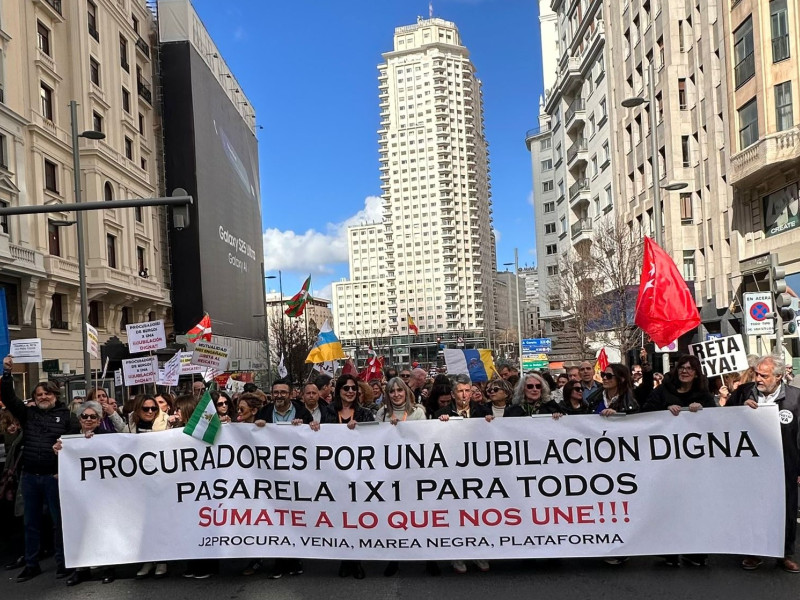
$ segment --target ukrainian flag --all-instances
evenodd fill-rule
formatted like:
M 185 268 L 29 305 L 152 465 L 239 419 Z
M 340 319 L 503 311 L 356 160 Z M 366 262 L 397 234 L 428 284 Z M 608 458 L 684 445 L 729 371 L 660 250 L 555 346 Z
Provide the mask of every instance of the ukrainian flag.
M 327 319 L 323 325 L 319 333 L 316 341 L 305 361 L 307 363 L 321 363 L 346 358 L 340 342 L 330 326 Z
M 489 381 L 497 375 L 490 349 L 467 349 L 463 350 L 455 349 L 445 349 L 444 354 L 448 375 L 461 374 L 468 374 L 472 382 L 476 382 Z

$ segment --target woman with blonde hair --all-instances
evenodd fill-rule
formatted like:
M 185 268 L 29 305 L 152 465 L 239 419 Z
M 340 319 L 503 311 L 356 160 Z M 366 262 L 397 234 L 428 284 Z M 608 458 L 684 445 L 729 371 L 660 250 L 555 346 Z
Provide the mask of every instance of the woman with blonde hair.
M 401 378 L 397 377 L 390 380 L 386 386 L 386 392 L 389 399 L 377 410 L 376 420 L 382 422 L 389 422 L 394 425 L 401 421 L 406 421 L 425 420 L 426 416 L 424 408 L 420 405 L 416 404 L 413 392 L 403 381 Z

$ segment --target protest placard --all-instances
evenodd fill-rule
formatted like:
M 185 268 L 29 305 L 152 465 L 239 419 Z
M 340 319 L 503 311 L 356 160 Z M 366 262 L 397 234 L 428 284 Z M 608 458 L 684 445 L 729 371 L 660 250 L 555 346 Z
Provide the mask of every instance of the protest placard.
M 706 376 L 711 377 L 723 375 L 729 373 L 745 371 L 748 367 L 747 357 L 741 334 L 731 336 L 712 339 L 689 345 L 689 353 L 695 355 L 700 361 Z
M 183 351 L 179 353 L 180 359 L 180 375 L 187 375 L 202 374 L 206 372 L 206 367 L 199 365 L 192 364 L 193 351 Z
M 10 354 L 13 358 L 15 363 L 42 363 L 42 346 L 40 338 L 23 339 L 12 340 L 10 344 Z
M 147 356 L 130 359 L 126 359 L 122 361 L 125 385 L 128 386 L 151 383 L 156 383 L 158 376 L 158 364 L 157 357 L 153 356 Z
M 72 513 L 63 523 L 67 567 L 191 559 L 271 556 L 347 560 L 466 560 L 713 553 L 784 556 L 784 476 L 777 406 L 754 409 L 741 407 L 681 413 L 677 418 L 665 410 L 602 421 L 594 415 L 547 419 L 499 419 L 489 427 L 481 418 L 443 423 L 437 420 L 355 427 L 324 423 L 318 432 L 306 427 L 235 425 L 224 426 L 212 446 L 174 429 L 155 435 L 119 435 L 65 440 L 59 458 L 59 486 L 62 502 Z M 140 514 L 169 514 L 171 527 L 155 527 Z M 136 506 L 136 511 L 118 511 L 123 506 Z
M 181 373 L 181 358 L 180 353 L 176 353 L 170 360 L 166 362 L 163 369 L 159 369 L 159 378 L 158 385 L 171 386 L 177 386 L 179 381 L 179 377 Z
M 127 324 L 126 327 L 128 338 L 128 344 L 130 353 L 135 353 L 152 351 L 167 347 L 164 323 L 162 320 L 148 322 L 142 323 Z
M 115 370 L 114 373 L 114 382 L 116 387 L 120 387 L 123 386 L 123 379 L 122 370 Z
M 191 360 L 192 364 L 224 372 L 227 367 L 229 353 L 230 349 L 224 346 L 203 341 L 196 343 Z
M 91 323 L 86 323 L 87 339 L 87 345 L 86 349 L 90 356 L 94 358 L 99 358 L 99 339 L 97 329 L 90 324 Z

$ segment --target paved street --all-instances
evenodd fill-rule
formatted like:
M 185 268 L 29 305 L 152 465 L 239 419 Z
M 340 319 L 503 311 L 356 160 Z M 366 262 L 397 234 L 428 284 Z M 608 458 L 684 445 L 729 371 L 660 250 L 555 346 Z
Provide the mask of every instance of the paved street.
M 164 580 L 135 581 L 132 577 L 135 569 L 129 566 L 119 570 L 122 578 L 107 586 L 95 580 L 68 589 L 62 580 L 55 580 L 52 559 L 43 562 L 46 572 L 30 582 L 18 585 L 14 580 L 15 572 L 5 574 L 0 585 L 0 598 L 89 598 L 146 600 L 168 597 L 172 600 L 206 598 L 243 600 L 261 598 L 317 598 L 336 600 L 395 598 L 419 600 L 430 598 L 519 598 L 521 593 L 543 599 L 555 598 L 633 600 L 680 599 L 773 600 L 796 598 L 800 584 L 800 576 L 788 574 L 774 568 L 769 561 L 756 573 L 740 570 L 738 557 L 714 556 L 706 569 L 666 568 L 655 558 L 634 558 L 622 568 L 614 568 L 596 560 L 520 561 L 493 562 L 491 573 L 484 574 L 471 570 L 467 575 L 455 575 L 447 567 L 441 577 L 425 576 L 423 563 L 402 564 L 399 574 L 392 578 L 382 577 L 384 562 L 366 563 L 367 578 L 361 581 L 336 577 L 337 563 L 330 561 L 306 561 L 306 574 L 269 581 L 262 573 L 246 578 L 237 574 L 246 561 L 229 561 L 224 564 L 221 575 L 202 581 L 181 579 L 182 563 L 173 564 L 171 576 Z

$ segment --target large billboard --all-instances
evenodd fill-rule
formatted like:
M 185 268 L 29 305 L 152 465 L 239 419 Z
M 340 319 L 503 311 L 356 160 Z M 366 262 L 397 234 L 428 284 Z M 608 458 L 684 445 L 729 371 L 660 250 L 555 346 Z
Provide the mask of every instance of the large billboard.
M 763 197 L 764 225 L 765 237 L 770 237 L 797 228 L 800 224 L 800 196 L 798 192 L 798 181 Z
M 166 175 L 167 190 L 183 187 L 194 197 L 190 226 L 180 232 L 170 227 L 174 320 L 176 332 L 182 333 L 196 324 L 206 311 L 211 316 L 214 334 L 258 340 L 263 319 L 253 317 L 264 313 L 263 280 L 263 260 L 257 140 L 205 62 L 188 42 L 172 42 L 162 45 L 161 53 Z

